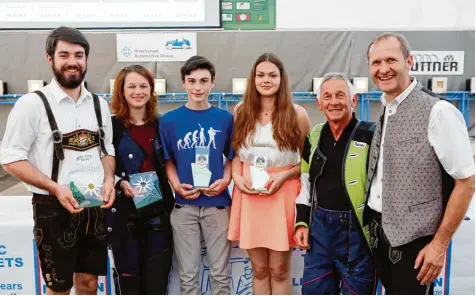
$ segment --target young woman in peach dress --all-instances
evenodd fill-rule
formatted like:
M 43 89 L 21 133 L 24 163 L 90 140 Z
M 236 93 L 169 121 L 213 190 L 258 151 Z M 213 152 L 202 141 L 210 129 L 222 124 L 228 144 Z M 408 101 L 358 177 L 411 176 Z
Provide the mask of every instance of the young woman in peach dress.
M 243 101 L 235 107 L 234 113 L 235 121 L 234 133 L 232 142 L 236 155 L 232 162 L 232 174 L 235 185 L 233 192 L 230 222 L 228 237 L 231 241 L 239 241 L 240 248 L 247 250 L 253 269 L 253 294 L 291 294 L 290 268 L 291 250 L 295 244 L 294 240 L 295 202 L 300 190 L 300 151 L 311 125 L 308 115 L 304 108 L 293 104 L 288 76 L 279 58 L 270 53 L 265 53 L 257 59 L 251 71 Z M 258 186 L 253 187 L 253 183 L 258 184 L 263 175 L 270 177 L 264 185 L 264 190 L 260 191 Z

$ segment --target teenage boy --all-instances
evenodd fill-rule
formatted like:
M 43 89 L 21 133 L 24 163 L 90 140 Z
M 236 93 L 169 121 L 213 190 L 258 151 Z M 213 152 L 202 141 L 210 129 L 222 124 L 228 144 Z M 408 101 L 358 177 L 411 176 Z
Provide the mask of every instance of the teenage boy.
M 165 114 L 160 122 L 160 129 L 166 162 L 166 170 L 169 180 L 175 191 L 176 204 L 171 215 L 171 221 L 174 238 L 174 250 L 178 260 L 180 277 L 180 294 L 185 295 L 200 295 L 199 275 L 201 264 L 201 236 L 203 235 L 206 247 L 211 277 L 211 292 L 215 295 L 230 294 L 230 271 L 229 267 L 230 243 L 227 238 L 231 200 L 227 187 L 231 180 L 231 161 L 235 155 L 230 145 L 233 129 L 233 117 L 231 113 L 213 106 L 207 100 L 215 81 L 215 66 L 203 56 L 193 56 L 181 68 L 182 83 L 188 95 L 188 103 Z

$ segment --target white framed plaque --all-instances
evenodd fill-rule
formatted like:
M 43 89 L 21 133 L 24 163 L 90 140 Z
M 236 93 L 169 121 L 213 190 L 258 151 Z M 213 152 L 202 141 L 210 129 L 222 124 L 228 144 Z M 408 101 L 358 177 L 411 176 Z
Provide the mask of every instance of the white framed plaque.
M 195 152 L 195 163 L 191 163 L 191 167 L 193 176 L 194 188 L 209 188 L 212 173 L 209 169 L 209 148 L 205 147 L 196 147 Z
M 266 182 L 268 181 L 270 176 L 269 175 L 266 170 L 268 163 L 267 157 L 264 155 L 255 155 L 253 161 L 253 165 L 249 167 L 251 168 L 250 169 L 252 184 L 253 189 L 257 191 L 266 191 L 267 189 L 265 186 Z

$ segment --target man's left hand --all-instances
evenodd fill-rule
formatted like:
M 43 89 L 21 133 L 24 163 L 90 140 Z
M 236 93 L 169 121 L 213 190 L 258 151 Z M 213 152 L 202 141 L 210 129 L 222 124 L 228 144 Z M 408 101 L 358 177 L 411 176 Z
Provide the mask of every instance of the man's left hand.
M 114 181 L 113 179 L 111 180 L 105 180 L 103 185 L 104 193 L 104 197 L 103 202 L 104 200 L 104 205 L 101 206 L 101 208 L 110 208 L 112 205 L 115 199 L 115 194 Z
M 417 280 L 420 281 L 421 285 L 426 285 L 430 284 L 438 277 L 442 270 L 447 249 L 444 245 L 440 243 L 433 240 L 422 249 L 419 253 L 416 259 L 414 268 L 417 269 L 422 266 L 420 271 L 417 276 Z
M 228 186 L 230 182 L 224 179 L 218 179 L 207 188 L 204 188 L 200 190 L 207 196 L 215 196 L 223 192 Z

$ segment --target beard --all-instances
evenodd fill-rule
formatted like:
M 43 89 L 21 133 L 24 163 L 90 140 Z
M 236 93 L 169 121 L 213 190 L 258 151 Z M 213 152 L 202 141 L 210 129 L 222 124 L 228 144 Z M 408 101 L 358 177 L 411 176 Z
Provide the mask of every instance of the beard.
M 63 87 L 69 89 L 74 89 L 80 86 L 86 74 L 87 70 L 85 67 L 84 71 L 80 66 L 64 66 L 60 69 L 56 68 L 54 60 L 53 59 L 52 68 L 53 72 L 56 79 L 59 84 Z M 65 73 L 65 72 L 69 70 L 77 70 L 79 74 L 72 75 Z

